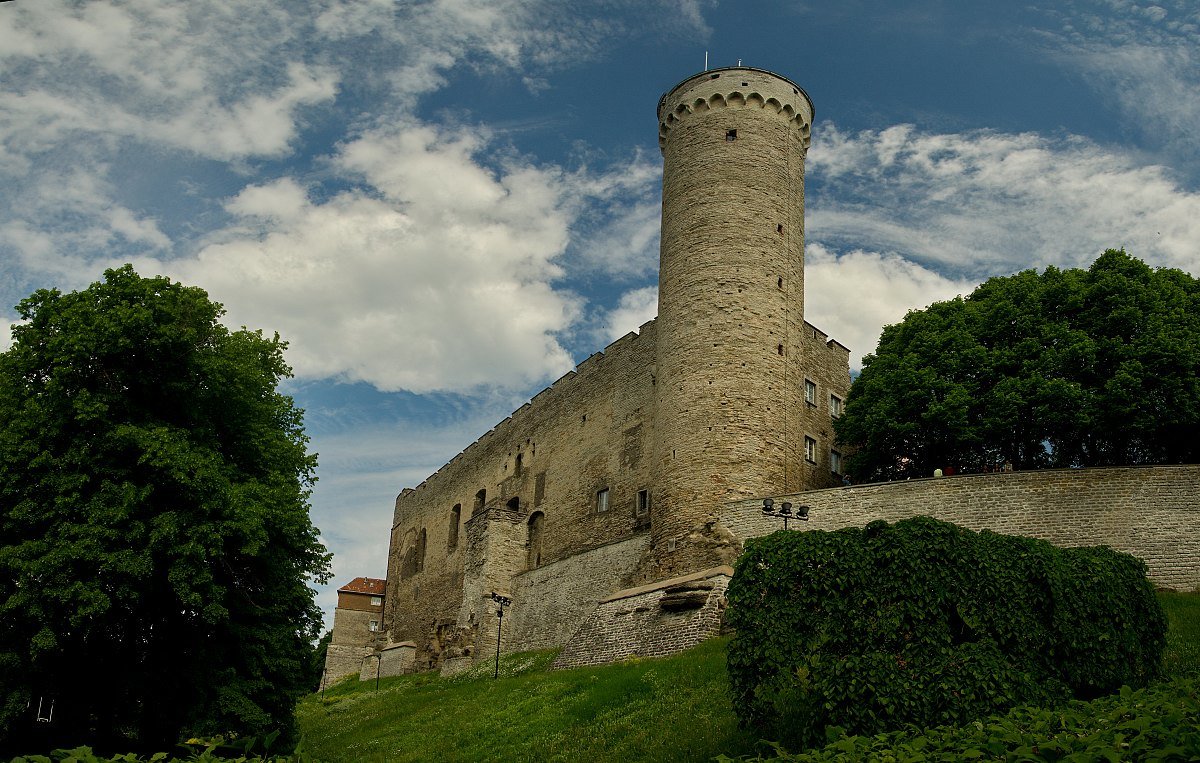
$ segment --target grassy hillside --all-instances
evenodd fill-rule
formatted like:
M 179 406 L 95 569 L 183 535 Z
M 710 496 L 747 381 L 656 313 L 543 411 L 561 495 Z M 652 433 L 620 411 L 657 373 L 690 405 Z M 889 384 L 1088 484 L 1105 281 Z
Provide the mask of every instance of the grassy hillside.
M 451 678 L 423 674 L 382 680 L 376 693 L 374 683 L 350 679 L 304 700 L 298 711 L 307 751 L 320 761 L 591 761 L 703 761 L 722 754 L 736 757 L 754 752 L 755 737 L 739 730 L 729 697 L 724 658 L 725 640 L 713 640 L 676 657 L 565 671 L 546 671 L 552 653 L 515 655 L 502 659 L 500 680 L 493 680 L 491 665 L 482 666 L 475 672 Z M 1165 664 L 1170 675 L 1200 677 L 1200 595 L 1165 593 L 1160 597 L 1171 624 Z

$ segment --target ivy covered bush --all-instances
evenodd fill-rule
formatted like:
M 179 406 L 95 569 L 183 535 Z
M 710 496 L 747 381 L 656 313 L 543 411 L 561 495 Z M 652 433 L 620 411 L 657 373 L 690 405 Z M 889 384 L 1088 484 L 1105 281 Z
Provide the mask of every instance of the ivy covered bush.
M 924 516 L 889 524 L 881 521 L 837 531 L 778 532 L 748 542 L 728 589 L 728 623 L 737 631 L 729 647 L 728 664 L 736 708 L 742 723 L 791 747 L 810 746 L 824 739 L 826 726 L 838 726 L 853 734 L 875 734 L 912 724 L 922 727 L 962 723 L 1024 704 L 1050 705 L 1072 698 L 1087 699 L 1117 691 L 1123 685 L 1140 687 L 1159 675 L 1167 623 L 1140 560 L 1105 547 L 1063 549 L 1039 540 L 970 530 Z

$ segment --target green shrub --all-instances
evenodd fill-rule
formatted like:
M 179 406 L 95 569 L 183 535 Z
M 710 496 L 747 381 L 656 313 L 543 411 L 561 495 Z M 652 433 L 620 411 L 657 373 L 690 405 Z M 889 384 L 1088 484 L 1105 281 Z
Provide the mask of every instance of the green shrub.
M 994 761 L 1200 761 L 1200 681 L 1181 679 L 1136 691 L 1123 688 L 1120 693 L 1088 702 L 1077 701 L 1056 709 L 1019 707 L 1004 715 L 959 726 L 943 726 L 925 730 L 913 728 L 874 736 L 846 736 L 841 729 L 831 728 L 827 744 L 821 748 L 792 754 L 777 748 L 775 756 L 736 758 L 743 761 L 788 761 L 792 763 L 860 763 L 864 761 L 954 762 L 967 760 Z M 731 761 L 722 755 L 718 760 Z
M 1088 698 L 1115 691 L 1123 685 L 1142 686 L 1159 674 L 1167 624 L 1140 561 L 1107 548 L 1061 549 L 1043 541 L 969 530 L 923 516 L 889 525 L 883 522 L 831 532 L 781 532 L 749 541 L 730 584 L 728 622 L 735 630 L 727 660 L 736 708 L 743 723 L 789 746 L 809 746 L 824 738 L 826 726 L 836 725 L 856 734 L 873 734 L 911 724 L 926 726 L 960 723 L 1003 711 L 1020 704 L 1054 705 L 1070 697 Z

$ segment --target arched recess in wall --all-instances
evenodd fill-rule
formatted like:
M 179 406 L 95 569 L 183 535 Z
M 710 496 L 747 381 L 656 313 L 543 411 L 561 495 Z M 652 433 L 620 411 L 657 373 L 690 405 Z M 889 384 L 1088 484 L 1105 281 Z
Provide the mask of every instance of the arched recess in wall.
M 422 528 L 417 542 L 416 559 L 416 572 L 423 571 L 426 553 L 427 535 L 426 529 Z
M 417 553 L 418 540 L 416 531 L 410 528 L 405 534 L 402 549 L 400 572 L 400 577 L 402 580 L 414 576 L 418 570 Z
M 509 510 L 515 511 L 519 511 L 520 507 L 520 500 L 518 496 L 515 496 L 507 501 L 506 506 Z
M 474 504 L 472 510 L 472 515 L 483 509 L 486 499 L 486 489 L 481 489 L 475 494 Z
M 535 569 L 540 567 L 542 559 L 542 540 L 544 525 L 544 513 L 540 511 L 535 511 L 528 520 L 527 569 Z
M 458 544 L 459 532 L 461 520 L 461 504 L 455 504 L 450 512 L 447 541 L 447 553 L 454 551 Z

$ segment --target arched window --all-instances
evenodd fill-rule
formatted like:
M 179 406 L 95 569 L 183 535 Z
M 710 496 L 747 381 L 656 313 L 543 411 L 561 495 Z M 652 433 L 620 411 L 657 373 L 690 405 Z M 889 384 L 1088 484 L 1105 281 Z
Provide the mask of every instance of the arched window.
M 532 514 L 528 520 L 527 569 L 536 569 L 541 565 L 542 557 L 542 540 L 544 521 L 544 514 L 540 510 Z
M 461 522 L 461 504 L 455 504 L 452 509 L 450 514 L 447 541 L 447 553 L 451 552 L 456 549 L 458 543 L 460 522 Z
M 472 511 L 473 514 L 479 511 L 483 508 L 486 501 L 486 489 L 480 489 L 476 494 Z

